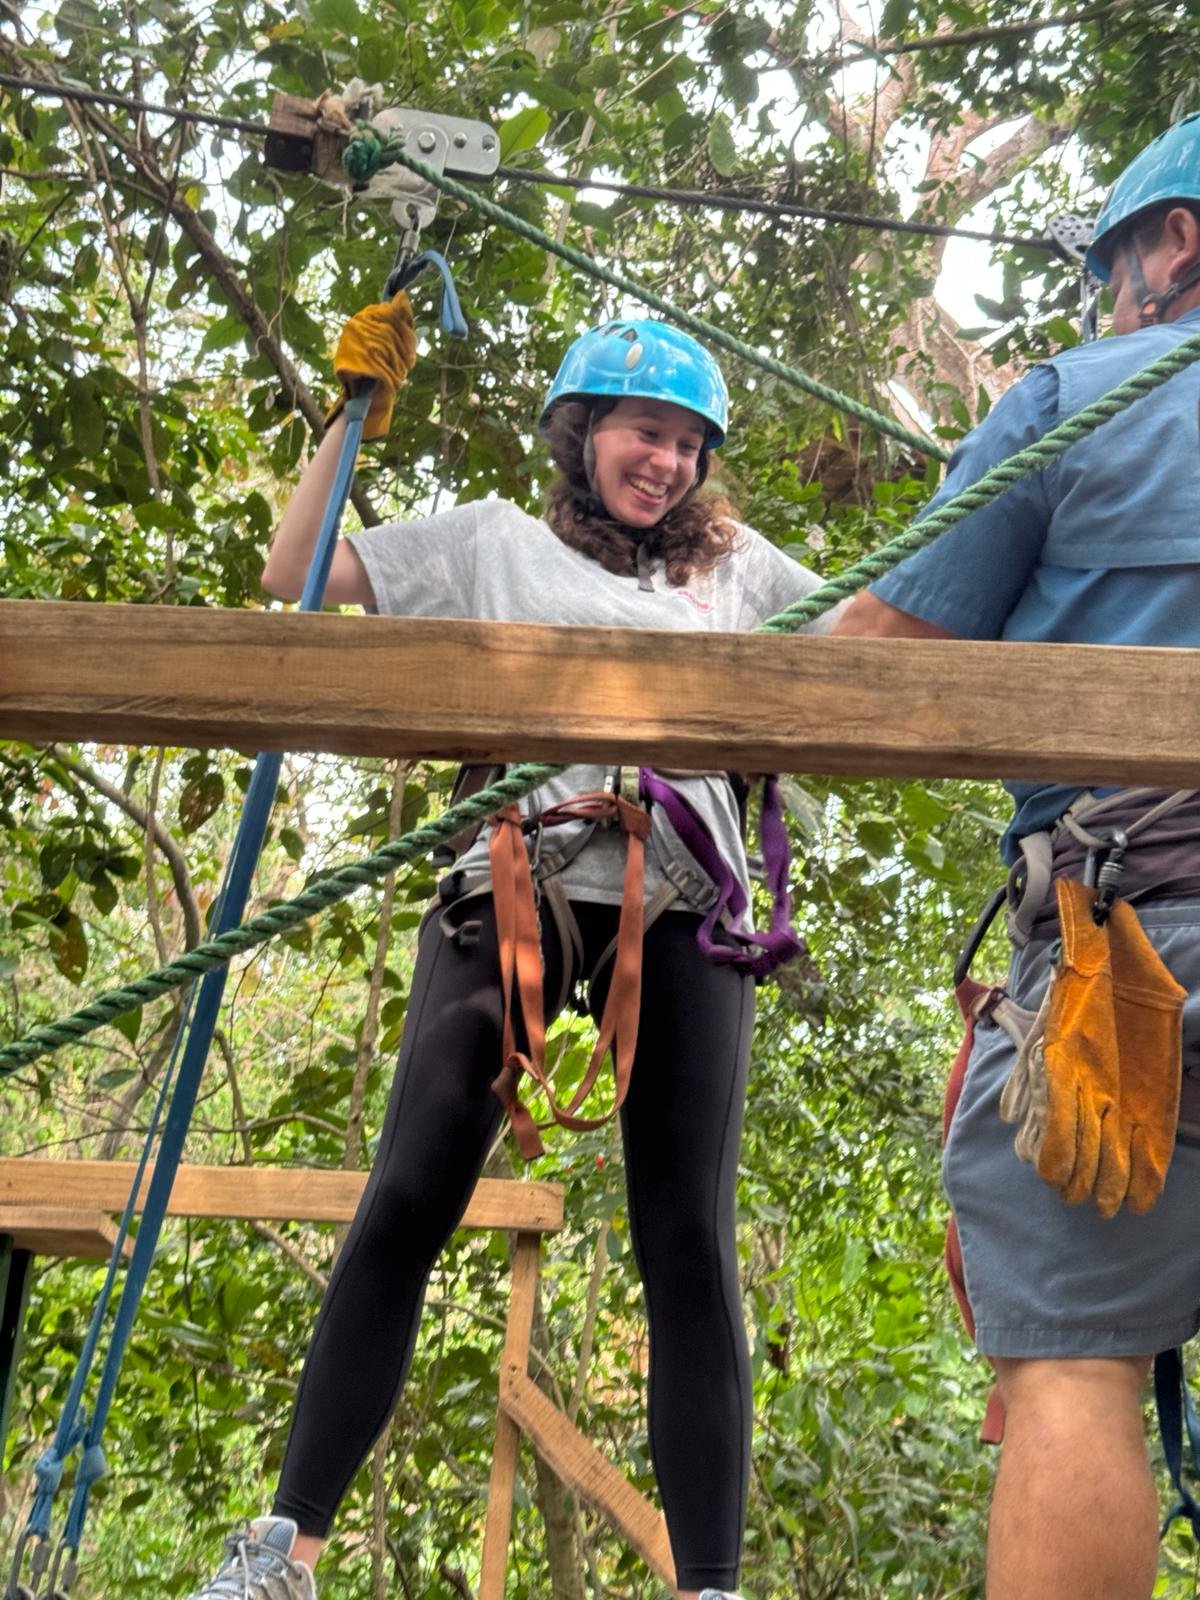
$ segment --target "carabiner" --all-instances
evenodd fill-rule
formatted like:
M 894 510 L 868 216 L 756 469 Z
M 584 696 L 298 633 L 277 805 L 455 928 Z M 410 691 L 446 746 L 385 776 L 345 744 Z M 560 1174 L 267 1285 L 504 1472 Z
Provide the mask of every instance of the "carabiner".
M 1090 880 L 1096 886 L 1091 915 L 1097 926 L 1103 926 L 1110 914 L 1124 872 L 1124 856 L 1129 844 L 1127 834 L 1122 829 L 1114 829 L 1108 844 L 1100 853 L 1094 850 L 1089 852 L 1088 863 L 1094 875 Z M 1089 874 L 1085 866 L 1084 883 L 1089 882 Z
M 36 1600 L 34 1589 L 21 1583 L 20 1579 L 26 1551 L 33 1539 L 38 1541 L 31 1556 L 30 1567 L 35 1583 L 45 1571 L 48 1563 L 48 1540 L 27 1526 L 23 1531 L 16 1545 L 7 1584 L 2 1600 Z

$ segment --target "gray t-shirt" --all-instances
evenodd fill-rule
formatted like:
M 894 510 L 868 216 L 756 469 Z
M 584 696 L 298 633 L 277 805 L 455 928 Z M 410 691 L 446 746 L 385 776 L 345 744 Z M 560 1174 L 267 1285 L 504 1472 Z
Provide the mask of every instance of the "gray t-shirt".
M 349 536 L 367 574 L 379 614 L 539 623 L 731 632 L 747 631 L 816 588 L 820 580 L 748 527 L 740 526 L 737 548 L 729 558 L 680 587 L 668 586 L 661 562 L 651 569 L 653 590 L 641 589 L 635 576 L 616 575 L 563 543 L 546 524 L 507 501 L 474 502 L 428 518 L 380 526 Z M 625 849 L 616 831 L 566 823 L 544 839 L 541 855 L 566 858 L 561 880 L 570 898 L 620 904 Z M 719 850 L 746 887 L 749 882 L 735 799 L 723 774 L 683 776 L 665 773 L 708 824 Z M 714 890 L 656 806 L 646 864 L 647 897 L 669 878 L 688 906 L 701 911 L 713 902 Z M 527 815 L 584 791 L 611 787 L 617 769 L 577 763 L 521 802 Z M 459 864 L 470 874 L 487 871 L 487 838 L 483 834 Z M 824 618 L 808 631 L 823 631 L 831 624 Z

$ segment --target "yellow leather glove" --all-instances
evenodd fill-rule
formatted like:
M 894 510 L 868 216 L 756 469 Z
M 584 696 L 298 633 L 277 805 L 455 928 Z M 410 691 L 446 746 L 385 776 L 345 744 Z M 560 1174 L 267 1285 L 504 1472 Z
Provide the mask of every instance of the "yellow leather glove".
M 416 340 L 410 303 L 406 294 L 401 290 L 390 301 L 371 304 L 350 317 L 342 330 L 333 359 L 334 371 L 343 384 L 343 394 L 330 410 L 326 419 L 331 422 L 339 414 L 356 379 L 368 378 L 375 382 L 363 432 L 364 440 L 384 437 L 390 426 L 396 392 L 415 364 Z
M 1014 1144 L 1018 1155 L 1034 1164 L 1039 1175 L 1073 1204 L 1088 1198 L 1101 1182 L 1106 1193 L 1123 1184 L 1128 1164 L 1118 1142 L 1119 1062 L 1107 928 L 1095 924 L 1092 917 L 1093 890 L 1076 881 L 1061 877 L 1055 882 L 1061 930 L 1061 955 L 1043 1003 L 1001 1098 L 1001 1115 L 1010 1121 L 1022 1118 Z
M 1149 941 L 1132 906 L 1118 899 L 1114 903 L 1107 923 L 1120 1072 L 1119 1143 L 1125 1155 L 1126 1185 L 1097 1186 L 1096 1203 L 1103 1215 L 1112 1216 L 1121 1205 L 1134 1214 L 1148 1211 L 1160 1196 L 1174 1148 L 1182 1074 L 1182 1014 L 1187 992 L 1176 982 Z
M 1102 1216 L 1111 1217 L 1123 1206 L 1133 1214 L 1150 1210 L 1160 1195 L 1174 1145 L 1182 1070 L 1182 1008 L 1187 993 L 1177 984 L 1149 942 L 1131 905 L 1116 899 L 1105 924 L 1097 927 L 1092 916 L 1093 890 L 1073 880 L 1058 879 L 1056 889 L 1062 934 L 1062 957 L 1000 1099 L 1001 1116 L 1019 1124 L 1013 1146 L 1071 1204 L 1091 1197 Z

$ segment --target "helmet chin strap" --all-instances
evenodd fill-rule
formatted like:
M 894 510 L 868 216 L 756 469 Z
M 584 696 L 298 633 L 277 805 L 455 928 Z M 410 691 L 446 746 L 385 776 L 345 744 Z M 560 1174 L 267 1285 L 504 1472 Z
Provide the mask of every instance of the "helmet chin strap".
M 1178 279 L 1161 291 L 1151 291 L 1145 280 L 1141 259 L 1133 243 L 1130 239 L 1122 245 L 1121 253 L 1138 308 L 1140 325 L 1148 326 L 1160 323 L 1171 306 L 1181 295 L 1200 281 L 1200 261 L 1196 262 Z

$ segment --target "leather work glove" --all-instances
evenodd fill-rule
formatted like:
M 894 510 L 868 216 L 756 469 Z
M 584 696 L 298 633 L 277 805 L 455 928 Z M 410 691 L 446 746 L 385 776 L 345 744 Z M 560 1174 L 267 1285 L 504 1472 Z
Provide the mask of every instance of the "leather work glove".
M 1182 1014 L 1187 992 L 1175 981 L 1148 939 L 1132 906 L 1117 898 L 1107 922 L 1120 1073 L 1119 1140 L 1128 1174 L 1127 1185 L 1096 1189 L 1096 1204 L 1104 1216 L 1113 1215 L 1122 1204 L 1131 1213 L 1145 1213 L 1154 1205 L 1162 1191 L 1175 1143 L 1182 1075 Z
M 1014 1142 L 1017 1155 L 1034 1164 L 1039 1174 L 1070 1203 L 1080 1203 L 1100 1187 L 1105 1196 L 1127 1187 L 1128 1159 L 1118 1140 L 1119 1063 L 1108 932 L 1092 920 L 1093 890 L 1076 881 L 1059 877 L 1056 888 L 1061 930 L 1061 953 L 1041 1007 L 1001 1097 L 1000 1111 L 1005 1120 L 1021 1122 Z
M 1019 1124 L 1013 1147 L 1071 1204 L 1091 1197 L 1102 1216 L 1111 1217 L 1123 1206 L 1133 1214 L 1148 1211 L 1159 1197 L 1174 1147 L 1182 1068 L 1182 1007 L 1186 995 L 1156 954 L 1130 905 L 1116 899 L 1105 925 L 1097 926 L 1092 918 L 1093 889 L 1072 880 L 1056 880 L 1063 950 L 1046 995 L 1001 1097 L 1001 1117 Z
M 334 371 L 343 384 L 343 394 L 326 416 L 330 423 L 338 415 L 357 378 L 374 379 L 374 388 L 363 432 L 364 440 L 384 437 L 390 426 L 396 392 L 415 364 L 416 340 L 410 303 L 406 294 L 401 290 L 390 301 L 373 303 L 351 316 L 342 329 L 333 360 Z

